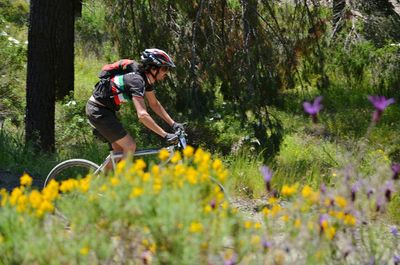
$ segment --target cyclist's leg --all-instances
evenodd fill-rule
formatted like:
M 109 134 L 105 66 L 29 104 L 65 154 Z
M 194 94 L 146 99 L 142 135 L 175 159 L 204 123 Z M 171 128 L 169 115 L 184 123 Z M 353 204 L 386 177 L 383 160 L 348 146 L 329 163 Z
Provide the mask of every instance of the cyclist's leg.
M 113 150 L 118 151 L 123 151 L 125 157 L 128 153 L 132 153 L 133 154 L 136 150 L 136 144 L 133 138 L 128 134 L 125 135 L 125 136 L 118 140 L 112 143 Z

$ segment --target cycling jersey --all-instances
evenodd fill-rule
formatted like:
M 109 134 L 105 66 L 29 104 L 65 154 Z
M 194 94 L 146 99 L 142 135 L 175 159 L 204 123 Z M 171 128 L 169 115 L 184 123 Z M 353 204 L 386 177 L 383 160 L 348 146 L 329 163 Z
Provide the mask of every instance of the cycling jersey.
M 125 103 L 132 100 L 132 97 L 139 97 L 143 98 L 146 91 L 152 91 L 153 87 L 148 83 L 147 78 L 144 73 L 135 72 L 131 72 L 121 75 L 117 75 L 109 79 L 103 79 L 98 82 L 95 87 L 93 94 L 94 98 L 108 108 L 118 111 L 121 104 Z

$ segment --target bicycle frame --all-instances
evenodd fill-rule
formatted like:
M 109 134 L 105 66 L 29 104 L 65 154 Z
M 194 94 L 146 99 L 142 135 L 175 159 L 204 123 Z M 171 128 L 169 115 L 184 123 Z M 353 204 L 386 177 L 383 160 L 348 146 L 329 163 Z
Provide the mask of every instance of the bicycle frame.
M 123 152 L 118 152 L 110 151 L 110 153 L 106 158 L 104 161 L 94 173 L 95 175 L 99 173 L 104 169 L 107 164 L 111 162 L 112 164 L 113 169 L 115 169 L 116 165 L 116 163 L 124 157 L 124 156 Z M 168 162 L 173 155 L 175 151 L 175 145 L 173 145 L 165 148 L 151 149 L 145 149 L 136 151 L 133 155 L 135 157 L 139 156 L 154 155 L 160 153 L 161 149 L 165 149 L 170 153 L 170 157 L 167 160 Z
M 170 154 L 169 158 L 165 161 L 167 162 L 171 159 L 174 154 L 175 150 L 175 148 L 178 148 L 183 150 L 186 146 L 186 142 L 185 133 L 183 130 L 179 130 L 181 131 L 178 131 L 178 142 L 176 145 L 172 145 L 164 148 L 149 149 L 137 150 L 133 155 L 134 157 L 138 156 L 153 155 L 158 154 L 162 149 L 166 149 Z M 124 156 L 123 152 L 118 152 L 110 151 L 110 153 L 106 158 L 105 160 L 94 173 L 95 174 L 101 173 L 107 164 L 111 162 L 112 164 L 113 169 L 115 169 L 116 165 L 116 163 L 124 157 Z

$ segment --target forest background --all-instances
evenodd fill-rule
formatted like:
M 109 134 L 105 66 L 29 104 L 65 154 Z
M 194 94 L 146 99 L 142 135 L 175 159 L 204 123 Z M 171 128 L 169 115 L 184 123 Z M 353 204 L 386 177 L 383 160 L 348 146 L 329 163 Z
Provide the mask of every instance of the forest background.
M 37 151 L 36 145 L 25 141 L 25 124 L 27 53 L 27 37 L 29 22 L 29 3 L 25 1 L 0 0 L 0 62 L 1 66 L 0 95 L 0 166 L 5 174 L 30 172 L 38 186 L 49 171 L 57 162 L 70 157 L 81 157 L 100 162 L 107 152 L 107 147 L 92 136 L 84 114 L 84 107 L 97 79 L 97 75 L 102 65 L 123 58 L 139 59 L 140 52 L 149 47 L 164 49 L 174 58 L 177 67 L 167 82 L 157 86 L 157 95 L 166 108 L 177 121 L 188 123 L 189 143 L 196 147 L 200 146 L 222 157 L 231 170 L 230 189 L 235 195 L 256 199 L 264 194 L 264 182 L 258 176 L 260 166 L 265 163 L 275 170 L 275 187 L 296 182 L 307 183 L 315 187 L 323 183 L 334 185 L 337 169 L 350 158 L 356 158 L 361 141 L 365 149 L 360 167 L 367 172 L 373 169 L 376 158 L 388 164 L 400 162 L 399 90 L 400 80 L 400 20 L 397 1 L 276 1 L 135 1 L 121 0 L 83 1 L 82 11 L 75 21 L 75 67 L 74 86 L 70 88 L 70 94 L 57 100 L 55 112 L 55 152 Z M 163 142 L 138 123 L 132 105 L 121 110 L 121 118 L 141 147 L 159 145 Z M 367 95 L 379 95 L 395 99 L 397 103 L 388 108 L 377 126 L 367 135 L 373 107 L 367 99 Z M 323 95 L 323 110 L 319 113 L 318 123 L 313 123 L 303 110 L 302 102 L 313 100 L 318 95 Z M 391 217 L 396 222 L 400 221 L 398 214 L 393 213 Z M 398 205 L 398 195 L 394 201 Z

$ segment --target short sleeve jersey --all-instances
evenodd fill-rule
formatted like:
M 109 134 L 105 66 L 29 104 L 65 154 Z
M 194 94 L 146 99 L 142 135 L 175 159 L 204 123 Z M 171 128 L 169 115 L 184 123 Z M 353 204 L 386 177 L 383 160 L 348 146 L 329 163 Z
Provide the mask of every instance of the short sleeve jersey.
M 108 86 L 103 88 L 105 93 L 99 93 L 95 91 L 94 95 L 96 99 L 107 107 L 114 110 L 119 110 L 121 104 L 125 103 L 132 100 L 132 97 L 138 97 L 143 98 L 146 91 L 153 91 L 153 87 L 149 84 L 145 75 L 137 72 L 132 72 L 125 74 L 121 75 L 117 75 L 111 78 Z
M 146 91 L 152 91 L 153 87 L 146 82 L 147 78 L 143 75 L 133 72 L 122 75 L 118 75 L 110 79 L 110 85 L 115 105 L 118 106 L 122 104 L 127 102 L 133 98 L 131 97 L 139 97 L 143 98 Z

